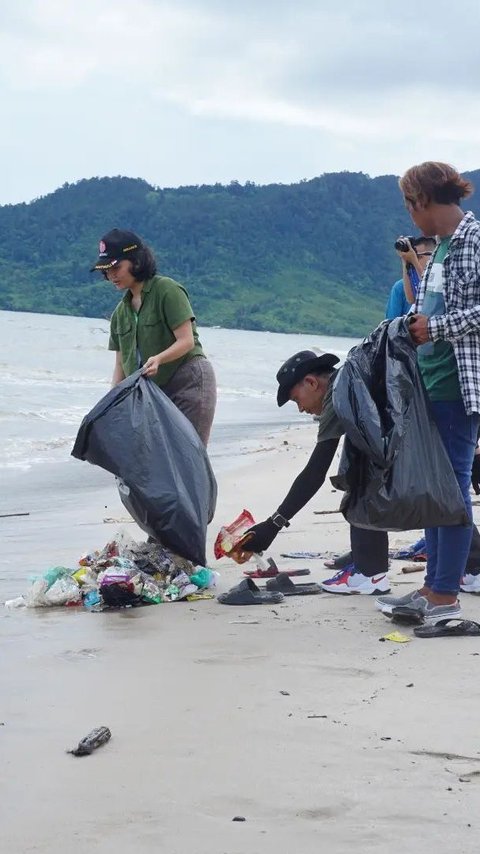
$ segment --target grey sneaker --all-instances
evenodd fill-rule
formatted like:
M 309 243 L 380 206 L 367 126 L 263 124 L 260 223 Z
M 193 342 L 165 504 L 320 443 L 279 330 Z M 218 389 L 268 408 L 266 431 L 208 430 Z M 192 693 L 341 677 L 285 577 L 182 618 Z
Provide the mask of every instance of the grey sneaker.
M 451 619 L 457 619 L 462 617 L 462 611 L 460 603 L 458 600 L 453 604 L 447 605 L 433 605 L 423 596 L 419 596 L 408 605 L 398 606 L 393 609 L 391 615 L 394 622 L 416 622 L 428 625 L 434 625 L 440 621 Z
M 389 615 L 391 615 L 393 608 L 409 605 L 418 598 L 422 598 L 418 590 L 417 590 L 400 597 L 389 595 L 378 597 L 375 601 L 375 607 L 383 613 Z

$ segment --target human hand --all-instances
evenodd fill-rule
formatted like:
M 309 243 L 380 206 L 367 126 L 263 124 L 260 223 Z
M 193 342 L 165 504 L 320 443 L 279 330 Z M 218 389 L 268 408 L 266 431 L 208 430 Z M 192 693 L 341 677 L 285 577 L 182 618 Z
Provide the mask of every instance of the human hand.
M 244 562 L 248 560 L 254 552 L 258 554 L 269 548 L 269 547 L 277 535 L 280 529 L 276 526 L 270 518 L 253 526 L 247 530 L 235 547 L 235 559 L 239 562 Z
M 396 250 L 398 255 L 401 259 L 403 263 L 407 264 L 409 263 L 414 265 L 417 260 L 417 255 L 410 242 L 407 238 L 400 238 L 404 240 L 408 247 L 407 251 Z
M 143 367 L 142 374 L 148 377 L 152 377 L 156 375 L 159 367 L 161 363 L 161 354 L 157 355 L 151 356 L 147 361 Z
M 480 495 L 480 454 L 475 454 L 473 463 L 472 468 L 471 479 L 471 483 L 474 491 L 476 495 Z
M 409 331 L 414 343 L 417 345 L 423 344 L 431 340 L 428 329 L 428 325 L 429 317 L 422 314 L 410 315 L 409 326 Z

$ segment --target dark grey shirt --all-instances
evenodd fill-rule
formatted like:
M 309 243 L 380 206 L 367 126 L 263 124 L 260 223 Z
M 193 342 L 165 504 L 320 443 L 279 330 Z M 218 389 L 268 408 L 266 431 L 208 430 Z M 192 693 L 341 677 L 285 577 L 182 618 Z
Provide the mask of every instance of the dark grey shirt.
M 330 378 L 321 414 L 317 417 L 318 429 L 317 442 L 323 442 L 335 438 L 339 438 L 343 435 L 344 430 L 339 419 L 335 412 L 332 399 L 334 383 L 339 371 L 337 370 L 332 373 Z

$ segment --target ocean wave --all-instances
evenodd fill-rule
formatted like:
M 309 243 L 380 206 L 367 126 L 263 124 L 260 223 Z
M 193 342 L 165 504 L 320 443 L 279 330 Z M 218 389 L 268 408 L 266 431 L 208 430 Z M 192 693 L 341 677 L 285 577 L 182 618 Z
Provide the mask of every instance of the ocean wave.
M 273 396 L 271 392 L 250 388 L 249 387 L 237 388 L 226 387 L 218 386 L 217 390 L 218 396 L 233 397 L 239 397 L 260 398 Z
M 111 381 L 111 377 L 85 376 L 77 376 L 56 374 L 50 371 L 40 371 L 36 373 L 29 374 L 25 374 L 21 372 L 16 373 L 11 370 L 5 373 L 0 373 L 0 385 L 33 386 L 52 385 L 69 387 L 73 385 L 77 387 L 105 386 L 109 388 Z
M 79 425 L 87 410 L 85 406 L 73 406 L 65 409 L 58 408 L 30 410 L 26 409 L 18 409 L 0 410 L 0 421 L 11 420 L 15 420 L 19 418 L 27 420 L 36 419 L 49 422 L 60 423 L 67 425 L 79 426 Z
M 42 463 L 69 457 L 69 452 L 65 453 L 66 449 L 71 449 L 75 440 L 75 436 L 62 436 L 45 440 L 16 438 L 7 440 L 3 443 L 3 454 L 0 460 L 0 468 L 29 470 L 34 463 Z

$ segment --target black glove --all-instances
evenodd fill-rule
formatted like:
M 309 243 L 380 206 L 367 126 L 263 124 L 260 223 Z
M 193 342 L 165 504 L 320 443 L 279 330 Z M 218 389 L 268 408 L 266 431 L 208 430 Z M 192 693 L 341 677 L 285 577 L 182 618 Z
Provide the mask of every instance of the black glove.
M 272 518 L 268 519 L 251 527 L 243 536 L 240 545 L 241 551 L 248 552 L 259 553 L 269 548 L 269 547 L 279 532 L 279 527 L 273 523 Z
M 472 486 L 476 495 L 480 495 L 480 455 L 476 454 L 474 457 L 472 468 L 471 481 Z

